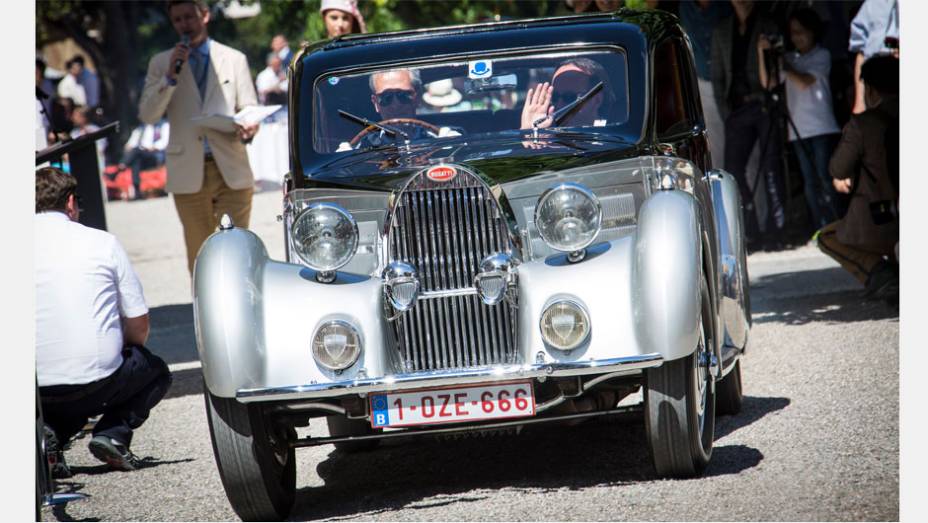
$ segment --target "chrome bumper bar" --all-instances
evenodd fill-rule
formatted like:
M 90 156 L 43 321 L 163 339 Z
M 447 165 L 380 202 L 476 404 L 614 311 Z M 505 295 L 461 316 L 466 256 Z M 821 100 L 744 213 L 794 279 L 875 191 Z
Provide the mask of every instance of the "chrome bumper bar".
M 279 387 L 240 389 L 236 391 L 236 398 L 243 403 L 268 401 L 331 398 L 350 395 L 400 391 L 433 387 L 487 383 L 533 378 L 575 376 L 594 374 L 617 373 L 635 374 L 643 369 L 661 366 L 664 357 L 656 353 L 635 356 L 589 361 L 486 367 L 421 372 L 347 381 Z

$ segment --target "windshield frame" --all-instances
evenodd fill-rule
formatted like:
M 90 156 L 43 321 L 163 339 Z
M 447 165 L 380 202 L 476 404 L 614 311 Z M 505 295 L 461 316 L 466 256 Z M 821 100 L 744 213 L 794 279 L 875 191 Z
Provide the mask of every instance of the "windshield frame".
M 517 46 L 489 50 L 479 49 L 456 50 L 423 56 L 388 60 L 384 59 L 347 65 L 345 60 L 331 56 L 332 52 L 341 54 L 340 50 L 326 50 L 323 46 L 300 57 L 299 63 L 295 64 L 290 93 L 292 110 L 290 114 L 291 167 L 295 176 L 305 180 L 334 162 L 342 163 L 349 155 L 336 152 L 319 154 L 314 150 L 315 102 L 312 97 L 317 81 L 333 74 L 347 75 L 362 74 L 384 69 L 434 65 L 448 62 L 566 52 L 573 50 L 602 50 L 622 53 L 626 61 L 628 119 L 623 125 L 592 128 L 579 128 L 545 129 L 548 134 L 562 132 L 574 134 L 587 130 L 600 135 L 612 135 L 625 143 L 636 143 L 643 139 L 648 128 L 647 120 L 649 88 L 648 77 L 650 65 L 647 60 L 647 40 L 637 27 L 623 23 L 619 26 L 623 32 L 631 27 L 634 33 L 617 41 L 614 36 L 596 38 L 602 30 L 615 30 L 607 26 L 591 28 L 595 30 L 590 39 Z M 355 54 L 364 51 L 366 56 L 382 58 L 386 49 L 368 52 L 360 47 L 345 49 Z M 357 154 L 369 154 L 373 151 L 383 150 L 395 155 L 396 147 L 385 146 L 377 149 L 355 150 Z M 398 50 L 413 42 L 397 42 Z M 514 134 L 532 132 L 515 129 Z M 308 87 L 310 96 L 302 96 Z M 417 47 L 426 42 L 416 42 Z

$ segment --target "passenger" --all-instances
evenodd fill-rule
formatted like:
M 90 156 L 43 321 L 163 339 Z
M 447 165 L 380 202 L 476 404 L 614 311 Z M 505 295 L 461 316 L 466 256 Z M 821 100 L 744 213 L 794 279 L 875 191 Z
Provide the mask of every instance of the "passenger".
M 539 129 L 552 126 L 552 115 L 587 92 L 599 82 L 607 82 L 607 74 L 601 65 L 589 58 L 574 58 L 561 63 L 554 72 L 551 83 L 546 82 L 528 90 L 521 118 L 521 129 L 533 129 L 533 121 L 545 116 L 549 116 L 538 125 Z M 604 111 L 610 106 L 609 99 L 611 91 L 604 88 L 579 108 L 576 112 L 560 124 L 564 126 L 605 126 Z

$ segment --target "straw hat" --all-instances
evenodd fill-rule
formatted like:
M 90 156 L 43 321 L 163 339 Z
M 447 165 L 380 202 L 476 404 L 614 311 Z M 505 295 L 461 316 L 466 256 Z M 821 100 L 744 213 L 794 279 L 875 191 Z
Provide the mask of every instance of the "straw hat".
M 444 107 L 453 106 L 459 103 L 462 99 L 462 94 L 454 88 L 451 79 L 443 79 L 427 84 L 426 92 L 423 96 L 423 100 L 430 105 L 437 107 Z

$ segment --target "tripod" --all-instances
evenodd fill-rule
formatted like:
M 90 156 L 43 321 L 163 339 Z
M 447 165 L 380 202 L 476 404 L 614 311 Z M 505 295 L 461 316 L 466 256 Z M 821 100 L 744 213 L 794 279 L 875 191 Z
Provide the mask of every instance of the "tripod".
M 769 115 L 769 121 L 766 136 L 760 148 L 760 161 L 763 162 L 771 140 L 777 140 L 781 145 L 785 145 L 785 140 L 781 133 L 783 128 L 782 122 L 787 122 L 791 129 L 808 164 L 811 165 L 816 178 L 821 181 L 822 177 L 809 144 L 804 140 L 790 114 L 787 104 L 785 85 L 781 83 L 773 88 L 764 91 L 763 111 Z M 789 173 L 788 151 L 786 147 L 782 147 L 780 156 L 781 168 L 784 184 L 784 197 L 782 202 L 784 217 L 783 231 L 786 231 L 792 203 Z M 764 50 L 764 63 L 768 72 L 768 83 L 770 78 L 780 79 L 780 53 L 769 50 Z M 754 185 L 750 189 L 752 203 L 761 180 L 759 175 Z

